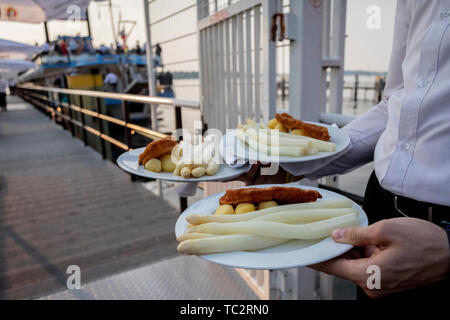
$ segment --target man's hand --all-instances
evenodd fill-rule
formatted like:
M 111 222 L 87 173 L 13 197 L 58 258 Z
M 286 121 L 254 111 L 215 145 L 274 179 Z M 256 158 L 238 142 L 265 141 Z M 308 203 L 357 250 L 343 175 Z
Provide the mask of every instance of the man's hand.
M 355 246 L 351 251 L 337 258 L 325 262 L 310 266 L 314 269 L 352 281 L 361 287 L 370 298 L 381 297 L 396 292 L 424 286 L 434 285 L 448 277 L 450 268 L 450 257 L 448 239 L 445 231 L 432 223 L 424 220 L 413 218 L 394 218 L 380 221 L 367 227 L 358 227 L 336 230 L 331 235 L 336 242 L 351 244 Z M 366 272 L 369 265 L 377 265 L 380 269 L 381 289 L 367 289 L 367 279 L 370 275 Z
M 300 180 L 304 177 L 302 175 L 297 177 L 293 176 L 288 177 L 291 179 L 287 179 L 287 172 L 279 166 L 276 174 L 272 175 L 261 175 L 261 167 L 269 167 L 271 164 L 263 165 L 259 163 L 252 165 L 251 169 L 246 173 L 240 176 L 239 180 L 244 182 L 247 186 L 251 185 L 268 184 L 283 184 L 288 182 L 292 182 Z

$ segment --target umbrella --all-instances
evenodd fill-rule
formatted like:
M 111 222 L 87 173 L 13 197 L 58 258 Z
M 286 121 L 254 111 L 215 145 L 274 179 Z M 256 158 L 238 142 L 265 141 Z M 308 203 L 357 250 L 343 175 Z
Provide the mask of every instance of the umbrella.
M 35 23 L 40 23 L 56 19 L 60 19 L 64 20 L 68 19 L 75 20 L 86 20 L 86 10 L 91 0 L 0 0 L 0 20 Z
M 0 70 L 3 71 L 24 71 L 30 69 L 34 67 L 34 63 L 26 60 L 6 59 L 0 59 Z
M 40 52 L 41 50 L 39 47 L 26 44 L 12 41 L 3 39 L 0 39 L 0 59 L 17 59 L 21 60 L 30 58 L 36 53 Z

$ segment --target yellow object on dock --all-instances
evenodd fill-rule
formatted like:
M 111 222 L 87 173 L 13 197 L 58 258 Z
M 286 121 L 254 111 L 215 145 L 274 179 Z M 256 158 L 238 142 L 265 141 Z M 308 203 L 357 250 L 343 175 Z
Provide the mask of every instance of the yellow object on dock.
M 81 75 L 67 76 L 67 82 L 68 88 L 73 89 L 92 89 L 100 87 L 104 86 L 103 85 L 103 79 L 101 75 L 99 74 L 87 74 L 85 75 Z

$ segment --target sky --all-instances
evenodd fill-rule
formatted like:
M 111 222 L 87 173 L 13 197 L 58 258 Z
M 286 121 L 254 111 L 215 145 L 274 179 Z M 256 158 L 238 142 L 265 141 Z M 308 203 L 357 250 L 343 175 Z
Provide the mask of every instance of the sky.
M 395 0 L 348 0 L 347 9 L 347 19 L 345 57 L 345 70 L 387 71 L 392 43 L 395 9 Z M 123 20 L 136 20 L 136 26 L 129 38 L 129 45 L 133 46 L 138 39 L 142 45 L 145 41 L 145 31 L 143 7 L 143 0 L 113 0 L 115 28 L 118 29 L 119 12 Z M 13 22 L 0 22 L 0 38 L 33 44 L 37 43 L 42 44 L 45 40 L 43 24 L 29 24 Z M 90 21 L 95 45 L 105 44 L 110 45 L 113 41 L 111 22 L 106 2 L 92 2 L 89 8 Z M 164 36 L 186 32 L 184 26 L 189 24 L 188 29 L 192 29 L 195 24 L 195 17 L 188 13 L 179 16 L 176 21 L 171 21 L 154 28 L 152 32 L 153 42 L 160 41 Z M 78 34 L 87 35 L 87 28 L 86 23 L 71 23 L 60 21 L 53 21 L 49 23 L 50 38 L 54 39 L 59 35 L 74 35 Z M 156 20 L 160 17 L 170 13 L 178 6 L 196 2 L 193 0 L 158 0 L 151 4 L 151 21 Z M 165 53 L 172 56 L 164 59 L 172 60 L 183 60 L 185 53 L 183 46 L 196 46 L 196 38 L 192 37 L 183 43 L 168 49 Z

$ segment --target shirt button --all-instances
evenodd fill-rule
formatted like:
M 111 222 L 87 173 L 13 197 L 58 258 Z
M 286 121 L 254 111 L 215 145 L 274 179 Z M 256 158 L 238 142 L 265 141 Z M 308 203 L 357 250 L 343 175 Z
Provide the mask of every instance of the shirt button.
M 410 146 L 410 144 L 408 143 L 402 143 L 401 146 L 402 150 L 406 151 L 409 150 Z
M 444 10 L 442 10 L 440 14 L 440 15 L 442 18 L 446 18 L 446 17 L 450 16 L 450 10 L 446 9 Z
M 421 80 L 418 82 L 418 87 L 422 88 L 428 85 L 428 81 L 425 79 Z

